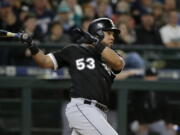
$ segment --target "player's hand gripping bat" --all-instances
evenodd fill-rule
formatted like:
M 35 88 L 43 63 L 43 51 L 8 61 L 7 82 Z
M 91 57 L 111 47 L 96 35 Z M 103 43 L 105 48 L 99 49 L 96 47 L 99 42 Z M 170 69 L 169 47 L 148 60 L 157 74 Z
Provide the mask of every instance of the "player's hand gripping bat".
M 74 35 L 76 35 L 76 39 L 77 43 L 87 43 L 95 45 L 99 42 L 99 39 L 93 36 L 89 33 L 88 32 L 84 32 L 84 31 L 78 28 L 75 28 L 73 31 Z

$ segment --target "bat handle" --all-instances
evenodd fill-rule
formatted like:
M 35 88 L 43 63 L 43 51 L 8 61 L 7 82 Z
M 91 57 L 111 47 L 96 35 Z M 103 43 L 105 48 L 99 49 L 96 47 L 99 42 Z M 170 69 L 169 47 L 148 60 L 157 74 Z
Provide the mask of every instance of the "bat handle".
M 6 36 L 7 35 L 7 31 L 3 30 L 0 30 L 0 36 Z

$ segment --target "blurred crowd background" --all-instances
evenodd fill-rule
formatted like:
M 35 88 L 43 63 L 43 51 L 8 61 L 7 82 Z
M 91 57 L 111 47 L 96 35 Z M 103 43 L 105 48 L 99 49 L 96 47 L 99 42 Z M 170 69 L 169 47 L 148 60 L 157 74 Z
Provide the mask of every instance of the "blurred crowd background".
M 42 47 L 44 52 L 47 53 L 55 50 L 51 48 L 43 48 L 43 45 L 56 45 L 60 47 L 64 47 L 70 43 L 75 41 L 74 36 L 72 33 L 73 28 L 79 27 L 86 31 L 87 31 L 89 23 L 94 19 L 101 17 L 107 17 L 112 19 L 121 33 L 115 41 L 114 47 L 116 48 L 124 46 L 128 47 L 137 48 L 141 47 L 166 48 L 174 49 L 180 47 L 180 15 L 179 11 L 180 7 L 180 0 L 0 0 L 0 29 L 2 29 L 16 33 L 21 32 L 25 32 L 31 34 L 34 40 L 40 48 Z M 180 124 L 179 113 L 179 103 L 171 102 L 172 100 L 179 101 L 180 93 L 160 92 L 148 91 L 150 92 L 131 92 L 128 97 L 128 124 L 129 134 L 140 135 L 177 135 L 179 128 L 174 124 Z M 134 77 L 138 78 L 140 77 L 146 80 L 156 80 L 161 79 L 165 76 L 170 76 L 172 75 L 168 72 L 171 68 L 176 69 L 180 67 L 179 65 L 174 62 L 164 63 L 161 58 L 157 58 L 158 60 L 152 62 L 150 59 L 146 60 L 145 56 L 153 56 L 153 58 L 158 57 L 157 52 L 152 51 L 147 51 L 143 54 L 131 49 L 131 51 L 116 50 L 125 58 L 126 63 L 125 70 L 117 76 L 117 79 L 124 79 Z M 2 75 L 2 67 L 7 66 L 36 66 L 31 57 L 30 51 L 25 47 L 18 47 L 14 48 L 1 46 L 4 42 L 13 44 L 20 42 L 16 39 L 10 38 L 0 37 L 0 72 Z M 112 93 L 111 98 L 112 98 L 110 118 L 111 123 L 116 128 L 118 128 L 116 121 L 117 117 L 117 103 L 116 93 Z M 51 95 L 51 98 L 59 99 L 58 97 L 67 99 L 67 92 L 62 93 L 58 91 L 52 95 L 45 91 L 42 96 L 42 92 L 36 91 L 35 96 L 42 98 Z M 0 96 L 11 97 L 15 97 L 20 93 L 16 92 L 11 93 L 2 90 Z M 60 124 L 55 120 L 59 119 L 62 123 L 66 122 L 63 115 L 60 119 L 56 111 L 53 123 Z M 9 128 L 3 121 L 3 115 L 0 119 L 0 132 L 4 127 Z M 64 134 L 68 134 L 69 130 L 67 124 L 63 124 Z M 47 107 L 43 107 L 49 114 L 42 118 L 48 117 L 51 119 L 50 112 L 45 109 Z M 46 112 L 39 112 L 37 119 L 41 117 Z M 176 73 L 171 76 L 176 79 L 180 77 Z M 174 52 L 164 52 L 171 56 L 175 54 Z M 179 53 L 176 52 L 175 58 L 179 58 Z M 3 105 L 0 103 L 0 109 L 3 110 Z M 169 69 L 166 72 L 161 70 L 159 69 Z M 39 120 L 39 123 L 43 123 L 44 120 Z M 7 71 L 13 72 L 11 69 Z
M 0 28 L 13 32 L 26 32 L 32 35 L 33 39 L 38 43 L 57 43 L 62 46 L 67 44 L 73 41 L 72 29 L 76 27 L 80 27 L 85 31 L 87 31 L 88 24 L 94 19 L 100 17 L 107 17 L 112 19 L 121 31 L 121 35 L 117 38 L 115 42 L 116 46 L 124 45 L 135 46 L 135 45 L 148 46 L 148 45 L 170 47 L 180 47 L 180 32 L 179 28 L 180 20 L 180 16 L 178 10 L 178 1 L 174 0 L 83 0 L 21 0 L 0 0 Z M 0 49 L 0 65 L 26 65 L 30 64 L 27 60 L 30 56 L 30 52 L 26 49 L 22 49 L 14 50 L 8 49 L 4 50 Z M 0 41 L 9 41 L 14 39 L 4 38 L 0 38 Z

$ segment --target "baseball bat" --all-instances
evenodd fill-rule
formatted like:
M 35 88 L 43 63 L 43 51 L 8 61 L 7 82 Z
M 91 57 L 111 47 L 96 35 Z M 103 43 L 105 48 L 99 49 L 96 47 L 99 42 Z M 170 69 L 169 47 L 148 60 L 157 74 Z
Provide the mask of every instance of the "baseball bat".
M 0 30 L 0 37 L 10 37 L 19 38 L 20 39 L 22 35 L 22 33 L 15 33 L 4 30 Z

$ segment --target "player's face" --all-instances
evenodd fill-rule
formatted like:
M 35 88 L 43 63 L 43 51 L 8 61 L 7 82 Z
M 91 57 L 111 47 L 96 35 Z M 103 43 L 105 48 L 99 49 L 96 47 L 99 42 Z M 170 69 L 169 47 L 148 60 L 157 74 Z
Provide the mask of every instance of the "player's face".
M 114 32 L 112 31 L 104 31 L 103 34 L 104 32 L 104 37 L 102 41 L 102 43 L 106 45 L 111 48 L 114 42 Z

